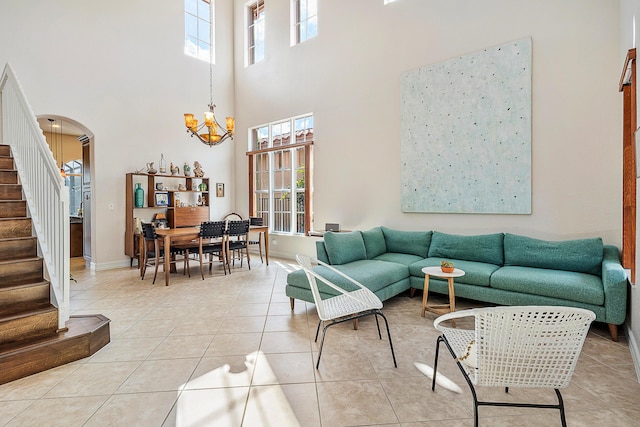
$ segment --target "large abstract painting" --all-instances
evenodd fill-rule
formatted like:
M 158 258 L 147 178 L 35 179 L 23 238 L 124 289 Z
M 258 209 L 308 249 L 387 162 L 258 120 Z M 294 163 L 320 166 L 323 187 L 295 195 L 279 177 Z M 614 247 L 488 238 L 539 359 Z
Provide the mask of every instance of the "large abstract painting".
M 401 146 L 402 180 L 401 200 L 403 212 L 531 214 L 531 73 L 532 43 L 530 37 L 403 73 L 401 77 Z

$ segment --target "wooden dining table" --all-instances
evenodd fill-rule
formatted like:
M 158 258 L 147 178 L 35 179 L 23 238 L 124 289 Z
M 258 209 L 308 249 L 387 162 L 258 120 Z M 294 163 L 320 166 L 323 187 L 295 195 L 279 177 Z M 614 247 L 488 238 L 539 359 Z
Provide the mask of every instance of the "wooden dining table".
M 170 249 L 172 241 L 176 241 L 185 242 L 199 238 L 200 227 L 183 227 L 181 228 L 170 228 L 164 229 L 160 228 L 156 228 L 155 231 L 158 237 L 162 237 L 164 242 L 164 254 L 165 252 L 164 261 L 165 285 L 168 286 L 170 278 Z
M 251 225 L 249 231 L 250 233 L 253 232 L 257 233 L 262 234 L 264 239 L 262 240 L 264 241 L 265 253 L 266 263 L 268 267 L 269 263 L 269 245 L 268 226 L 263 226 Z

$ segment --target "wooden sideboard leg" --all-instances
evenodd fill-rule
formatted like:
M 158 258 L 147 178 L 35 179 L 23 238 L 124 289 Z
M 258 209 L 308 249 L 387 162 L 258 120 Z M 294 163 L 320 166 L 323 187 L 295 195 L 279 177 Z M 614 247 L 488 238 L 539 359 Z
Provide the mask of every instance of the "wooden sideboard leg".
M 291 311 L 294 311 L 295 299 L 291 297 L 290 298 L 290 305 Z
M 608 324 L 609 330 L 611 337 L 614 342 L 618 342 L 618 329 L 617 325 L 613 324 Z

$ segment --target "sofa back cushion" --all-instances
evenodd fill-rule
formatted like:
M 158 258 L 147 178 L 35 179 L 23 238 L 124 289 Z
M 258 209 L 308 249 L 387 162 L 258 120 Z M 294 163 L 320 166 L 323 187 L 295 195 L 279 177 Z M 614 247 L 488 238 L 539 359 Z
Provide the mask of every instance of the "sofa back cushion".
M 562 241 L 546 241 L 507 233 L 504 238 L 505 260 L 506 265 L 520 266 L 572 271 L 600 275 L 603 256 L 603 243 L 601 238 L 596 238 Z
M 366 255 L 368 259 L 372 259 L 383 254 L 387 252 L 384 235 L 380 227 L 376 227 L 369 230 L 361 232 L 363 238 L 366 251 Z
M 500 266 L 504 264 L 504 252 L 503 243 L 504 235 L 500 233 L 481 235 L 465 236 L 448 234 L 435 231 L 433 234 L 429 251 L 429 257 L 445 258 L 488 263 Z
M 432 231 L 401 231 L 385 227 L 381 227 L 384 236 L 387 252 L 410 254 L 420 256 L 424 258 L 428 257 L 429 246 L 431 241 Z
M 327 232 L 324 236 L 325 247 L 330 264 L 339 265 L 348 263 L 354 261 L 367 259 L 364 241 L 360 231 L 353 231 L 351 232 Z

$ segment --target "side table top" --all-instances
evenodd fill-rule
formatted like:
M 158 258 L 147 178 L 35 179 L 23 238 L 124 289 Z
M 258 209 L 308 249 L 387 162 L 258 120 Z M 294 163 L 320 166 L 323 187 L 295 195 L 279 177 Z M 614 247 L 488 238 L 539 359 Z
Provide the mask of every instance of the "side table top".
M 460 277 L 465 275 L 465 272 L 462 270 L 457 268 L 456 267 L 452 273 L 446 273 L 442 271 L 440 267 L 436 266 L 431 267 L 426 267 L 422 268 L 422 272 L 426 275 L 440 277 L 445 278 Z

